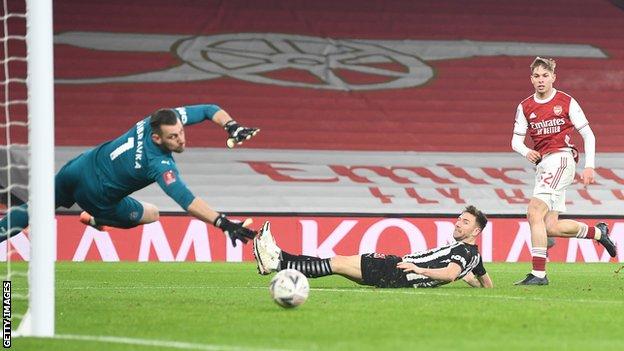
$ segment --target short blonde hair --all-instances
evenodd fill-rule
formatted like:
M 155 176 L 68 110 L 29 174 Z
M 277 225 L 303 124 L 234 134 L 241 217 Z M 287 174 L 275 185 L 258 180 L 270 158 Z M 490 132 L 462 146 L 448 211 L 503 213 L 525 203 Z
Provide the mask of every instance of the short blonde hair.
M 556 62 L 554 59 L 548 58 L 544 58 L 537 56 L 533 61 L 530 66 L 531 70 L 531 74 L 538 67 L 542 67 L 547 70 L 553 73 L 555 72 Z

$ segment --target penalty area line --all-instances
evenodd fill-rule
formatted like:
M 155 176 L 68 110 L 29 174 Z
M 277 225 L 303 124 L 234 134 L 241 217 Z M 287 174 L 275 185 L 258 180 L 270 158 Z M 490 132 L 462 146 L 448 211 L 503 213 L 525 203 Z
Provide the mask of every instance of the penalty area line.
M 126 337 L 68 334 L 57 334 L 51 339 L 72 340 L 94 342 L 120 344 L 153 347 L 167 347 L 177 349 L 207 351 L 241 351 L 245 350 L 262 351 L 293 351 L 295 350 L 289 349 L 264 348 L 249 346 L 238 346 L 209 344 L 205 344 L 166 340 L 146 339 Z

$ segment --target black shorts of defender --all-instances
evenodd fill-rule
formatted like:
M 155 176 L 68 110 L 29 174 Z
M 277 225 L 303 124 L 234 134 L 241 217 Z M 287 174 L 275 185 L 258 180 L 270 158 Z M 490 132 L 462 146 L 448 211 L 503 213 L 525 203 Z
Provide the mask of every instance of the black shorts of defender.
M 394 255 L 387 255 L 375 253 L 361 255 L 361 264 L 362 280 L 364 285 L 374 286 L 381 288 L 396 288 L 413 287 L 408 282 L 406 275 L 402 270 L 397 268 L 396 265 L 403 260 L 402 258 Z

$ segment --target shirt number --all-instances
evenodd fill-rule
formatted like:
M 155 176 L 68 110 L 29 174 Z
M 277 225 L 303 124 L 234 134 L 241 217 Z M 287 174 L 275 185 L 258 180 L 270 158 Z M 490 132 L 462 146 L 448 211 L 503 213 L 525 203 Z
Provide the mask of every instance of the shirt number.
M 111 152 L 109 156 L 111 160 L 115 160 L 118 156 L 134 147 L 134 137 L 129 137 L 126 142 L 117 147 L 116 149 Z

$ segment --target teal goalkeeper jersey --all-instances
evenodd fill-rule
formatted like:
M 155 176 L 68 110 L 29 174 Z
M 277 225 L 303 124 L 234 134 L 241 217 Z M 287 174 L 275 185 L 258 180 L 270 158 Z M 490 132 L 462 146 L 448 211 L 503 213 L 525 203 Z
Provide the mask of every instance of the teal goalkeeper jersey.
M 102 144 L 83 156 L 92 158 L 96 173 L 105 190 L 105 196 L 114 202 L 155 182 L 174 200 L 186 211 L 195 197 L 181 178 L 174 159 L 171 152 L 164 151 L 151 140 L 150 116 L 139 122 L 124 134 L 117 138 Z M 220 109 L 217 105 L 194 105 L 174 108 L 184 126 L 195 124 L 207 120 L 211 120 Z

